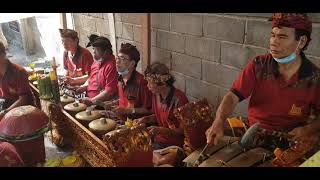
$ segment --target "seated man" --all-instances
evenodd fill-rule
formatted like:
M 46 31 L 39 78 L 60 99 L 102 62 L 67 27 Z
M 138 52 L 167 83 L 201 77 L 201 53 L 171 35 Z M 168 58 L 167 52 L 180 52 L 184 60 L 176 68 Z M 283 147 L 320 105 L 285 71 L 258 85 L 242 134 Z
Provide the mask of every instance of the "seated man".
M 173 113 L 174 109 L 175 109 L 188 103 L 188 100 L 185 94 L 181 91 L 173 86 L 174 81 L 175 81 L 168 68 L 166 65 L 159 63 L 154 63 L 146 69 L 145 73 L 145 77 L 148 82 L 148 87 L 153 94 L 152 99 L 152 109 L 154 114 L 149 116 L 143 117 L 135 121 L 139 124 L 147 124 L 157 123 L 157 126 L 152 126 L 148 127 L 150 134 L 154 136 L 154 140 L 153 149 L 162 149 L 173 145 L 177 146 L 182 147 L 184 142 L 184 138 L 183 129 L 180 122 L 176 119 Z
M 0 97 L 2 105 L 0 113 L 0 121 L 7 112 L 16 107 L 24 105 L 33 105 L 33 98 L 31 90 L 29 86 L 28 75 L 25 69 L 21 66 L 10 62 L 10 60 L 6 56 L 5 46 L 0 41 Z
M 147 81 L 144 79 L 143 75 L 136 71 L 137 65 L 140 59 L 140 54 L 136 47 L 128 43 L 122 44 L 117 57 L 116 58 L 116 65 L 119 76 L 118 81 L 118 88 L 119 100 L 107 103 L 105 108 L 109 109 L 112 107 L 117 106 L 112 111 L 118 115 L 122 120 L 126 120 L 127 117 L 131 118 L 131 119 L 140 117 L 151 114 L 151 93 L 148 89 L 147 85 Z
M 91 67 L 91 70 L 89 78 L 86 82 L 77 89 L 77 92 L 82 92 L 86 91 L 88 97 L 82 99 L 82 102 L 88 105 L 92 105 L 98 101 L 107 101 L 111 100 L 115 98 L 117 94 L 117 82 L 118 74 L 117 74 L 115 58 L 112 51 L 112 46 L 109 40 L 105 37 L 100 36 L 96 38 L 91 44 L 93 46 L 94 54 L 94 61 Z M 72 80 L 71 83 L 76 84 Z
M 91 66 L 93 62 L 93 58 L 89 50 L 88 50 L 84 48 L 79 45 L 79 39 L 78 34 L 76 31 L 69 29 L 59 29 L 62 40 L 63 45 L 65 49 L 63 56 L 63 64 L 64 68 L 66 71 L 66 76 L 65 78 L 67 83 L 71 85 L 83 84 L 88 78 L 89 73 L 90 75 Z M 71 79 L 75 79 L 78 81 L 71 81 Z
M 272 19 L 272 27 L 270 41 L 270 53 L 256 57 L 247 64 L 233 84 L 231 89 L 224 97 L 216 113 L 216 116 L 211 127 L 206 131 L 207 142 L 216 144 L 223 135 L 223 126 L 224 122 L 232 113 L 237 104 L 243 100 L 251 96 L 248 108 L 248 118 L 250 126 L 258 122 L 262 128 L 272 132 L 273 130 L 280 131 L 289 132 L 289 139 L 296 141 L 307 139 L 318 134 L 320 127 L 320 122 L 318 118 L 309 122 L 309 117 L 313 108 L 318 115 L 320 108 L 320 80 L 319 76 L 320 72 L 319 68 L 309 61 L 303 52 L 307 47 L 311 39 L 312 24 L 306 14 L 294 13 L 274 13 Z

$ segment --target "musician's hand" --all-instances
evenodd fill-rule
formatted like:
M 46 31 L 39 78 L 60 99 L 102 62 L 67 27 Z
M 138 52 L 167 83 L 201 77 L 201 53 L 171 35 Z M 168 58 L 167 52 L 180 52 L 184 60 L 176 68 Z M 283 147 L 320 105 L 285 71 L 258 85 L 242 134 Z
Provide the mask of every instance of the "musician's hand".
M 76 88 L 75 86 L 75 91 L 78 93 L 82 93 L 86 91 L 87 89 L 87 87 L 85 86 L 81 86 L 79 87 L 78 85 Z
M 211 127 L 207 129 L 207 130 L 205 134 L 206 134 L 207 142 L 208 144 L 212 144 L 212 142 L 215 146 L 218 143 L 219 139 L 223 137 L 224 134 L 223 121 L 218 119 L 215 119 Z
M 156 135 L 160 134 L 164 135 L 168 134 L 169 129 L 167 128 L 156 126 L 151 126 L 147 128 L 147 129 L 149 133 L 150 134 L 152 135 Z
M 89 106 L 93 105 L 92 100 L 88 97 L 86 97 L 81 99 L 80 98 L 80 102 L 86 104 L 88 106 Z
M 127 115 L 132 114 L 132 110 L 130 108 L 126 108 L 117 106 L 118 107 L 113 108 L 112 111 L 119 116 L 123 116 Z
M 287 138 L 293 141 L 307 140 L 310 137 L 314 135 L 314 132 L 312 126 L 309 125 L 305 125 L 307 126 L 298 127 L 294 129 L 288 133 L 289 137 Z

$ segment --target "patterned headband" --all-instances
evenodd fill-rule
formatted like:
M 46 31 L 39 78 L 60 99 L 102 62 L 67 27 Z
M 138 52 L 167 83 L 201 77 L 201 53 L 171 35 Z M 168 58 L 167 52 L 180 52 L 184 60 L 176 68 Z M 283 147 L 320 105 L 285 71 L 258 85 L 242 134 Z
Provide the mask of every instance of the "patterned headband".
M 146 78 L 144 78 L 148 81 L 155 83 L 163 83 L 167 82 L 171 77 L 172 79 L 172 75 L 168 74 L 160 75 L 162 74 L 154 74 L 148 73 L 147 75 L 146 73 Z

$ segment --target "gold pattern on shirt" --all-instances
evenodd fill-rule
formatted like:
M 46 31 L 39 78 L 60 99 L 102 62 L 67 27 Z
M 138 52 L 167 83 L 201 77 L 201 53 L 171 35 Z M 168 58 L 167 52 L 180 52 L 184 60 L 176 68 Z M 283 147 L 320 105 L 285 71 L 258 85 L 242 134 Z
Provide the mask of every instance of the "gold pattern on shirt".
M 302 114 L 302 108 L 297 106 L 294 104 L 293 104 L 290 111 L 289 110 L 289 115 L 296 116 L 301 116 Z

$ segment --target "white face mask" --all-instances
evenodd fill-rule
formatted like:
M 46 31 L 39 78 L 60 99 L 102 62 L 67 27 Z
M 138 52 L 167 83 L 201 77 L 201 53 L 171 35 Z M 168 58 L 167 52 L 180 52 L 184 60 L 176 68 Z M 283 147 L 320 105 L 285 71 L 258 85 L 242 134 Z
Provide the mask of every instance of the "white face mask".
M 299 41 L 299 42 L 294 52 L 288 56 L 287 57 L 279 58 L 272 58 L 279 63 L 285 64 L 295 60 L 296 58 L 296 52 L 300 44 L 301 40 L 301 37 Z
M 129 71 L 127 67 L 126 69 L 122 71 L 118 71 L 118 74 L 122 76 L 125 76 L 129 74 Z
M 95 59 L 96 61 L 101 62 L 104 60 L 102 57 L 98 59 Z
M 118 74 L 122 76 L 125 76 L 129 74 L 129 69 L 131 65 L 128 66 L 128 67 L 123 70 L 118 70 Z

